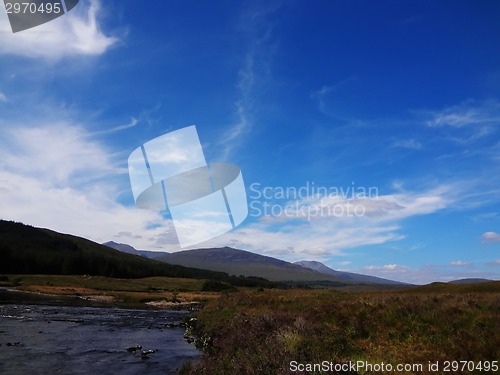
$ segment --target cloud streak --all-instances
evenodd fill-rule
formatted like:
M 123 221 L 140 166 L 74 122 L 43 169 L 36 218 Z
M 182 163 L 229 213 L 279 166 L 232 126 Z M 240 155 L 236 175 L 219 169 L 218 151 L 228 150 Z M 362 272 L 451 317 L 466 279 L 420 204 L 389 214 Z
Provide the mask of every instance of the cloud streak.
M 471 266 L 472 264 L 471 262 L 467 262 L 459 260 L 455 261 L 452 261 L 450 264 L 450 266 L 457 267 L 464 267 Z
M 418 111 L 417 113 L 424 118 L 424 124 L 430 128 L 450 130 L 448 138 L 453 141 L 463 144 L 468 144 L 488 137 L 497 132 L 500 121 L 500 102 L 495 99 L 483 100 L 485 101 L 468 100 L 456 105 L 437 110 Z
M 239 98 L 234 103 L 236 122 L 226 129 L 220 138 L 220 143 L 222 147 L 224 159 L 240 144 L 242 137 L 249 134 L 255 126 L 254 117 L 256 97 L 256 86 L 269 75 L 269 69 L 272 47 L 270 46 L 271 34 L 271 24 L 268 18 L 280 5 L 269 5 L 268 8 L 247 10 L 242 16 L 239 26 L 241 33 L 249 40 L 247 50 L 243 58 L 241 67 L 238 72 L 238 80 L 236 84 Z
M 132 128 L 138 125 L 141 121 L 134 117 L 131 117 L 130 122 L 126 124 L 120 125 L 117 126 L 110 129 L 96 132 L 92 133 L 95 135 L 109 134 Z
M 398 148 L 403 148 L 415 150 L 422 150 L 423 148 L 423 144 L 419 141 L 415 139 L 399 139 L 401 140 L 394 141 L 391 146 L 391 147 Z
M 478 102 L 473 100 L 467 100 L 457 105 L 434 111 L 429 111 L 426 113 L 429 117 L 426 121 L 426 125 L 433 127 L 450 126 L 448 127 L 459 128 L 470 126 L 487 125 L 497 125 L 500 121 L 500 102 L 493 100 L 487 100 L 482 102 Z
M 44 58 L 50 60 L 58 60 L 65 57 L 74 56 L 85 56 L 101 55 L 118 42 L 116 37 L 104 35 L 98 20 L 98 15 L 101 8 L 99 0 L 92 0 L 88 2 L 82 2 L 70 12 L 52 21 L 22 32 L 13 34 L 6 13 L 0 11 L 0 54 L 17 55 L 33 58 Z

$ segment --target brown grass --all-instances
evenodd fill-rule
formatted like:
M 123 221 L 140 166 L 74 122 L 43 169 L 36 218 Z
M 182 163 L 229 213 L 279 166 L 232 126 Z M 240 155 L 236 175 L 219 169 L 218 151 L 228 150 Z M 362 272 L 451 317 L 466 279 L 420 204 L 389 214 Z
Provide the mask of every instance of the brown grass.
M 208 353 L 198 365 L 185 373 L 200 374 L 289 374 L 289 362 L 294 360 L 303 363 L 317 363 L 323 361 L 343 362 L 365 360 L 371 363 L 419 363 L 426 364 L 430 361 L 458 360 L 485 361 L 499 360 L 500 356 L 500 293 L 457 293 L 453 294 L 412 292 L 346 293 L 324 290 L 316 291 L 290 290 L 232 294 L 211 302 L 202 310 L 198 312 L 198 344 Z M 437 373 L 424 370 L 423 374 Z

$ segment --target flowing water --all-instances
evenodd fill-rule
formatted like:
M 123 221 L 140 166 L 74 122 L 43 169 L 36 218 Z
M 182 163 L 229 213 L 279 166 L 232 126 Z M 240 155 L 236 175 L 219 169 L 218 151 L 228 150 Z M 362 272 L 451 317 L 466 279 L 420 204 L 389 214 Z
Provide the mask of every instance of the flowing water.
M 134 310 L 113 308 L 11 304 L 0 305 L 0 374 L 6 375 L 15 374 L 93 374 L 97 375 L 108 374 L 173 374 L 187 360 L 196 360 L 201 353 L 183 339 L 184 330 L 177 325 L 187 313 L 182 311 Z M 125 349 L 142 345 L 142 351 L 155 350 L 146 358 L 141 358 L 141 350 L 131 353 Z M 175 325 L 175 328 L 165 328 L 169 325 Z

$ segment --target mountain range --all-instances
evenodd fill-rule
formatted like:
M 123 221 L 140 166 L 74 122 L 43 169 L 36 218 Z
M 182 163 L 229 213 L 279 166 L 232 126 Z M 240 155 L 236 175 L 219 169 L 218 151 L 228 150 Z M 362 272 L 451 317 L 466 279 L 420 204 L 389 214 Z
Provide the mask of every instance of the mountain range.
M 341 271 L 334 270 L 320 262 L 316 261 L 301 261 L 293 263 L 313 270 L 321 273 L 334 276 L 340 279 L 345 280 L 352 281 L 360 283 L 370 283 L 392 285 L 404 285 L 405 283 L 400 282 L 383 278 L 361 274 L 349 272 Z
M 98 244 L 87 239 L 0 219 L 0 273 L 15 274 L 83 274 L 130 278 L 157 276 L 181 277 L 220 280 L 236 285 L 254 285 L 267 286 L 287 284 L 293 286 L 359 287 L 365 284 L 368 288 L 379 287 L 403 287 L 411 285 L 391 280 L 355 273 L 334 270 L 317 261 L 303 261 L 292 263 L 278 259 L 228 247 L 188 250 L 171 253 L 138 250 L 131 246 L 110 241 L 104 244 Z M 476 284 L 491 281 L 483 279 L 462 279 L 448 282 L 451 284 Z
M 318 284 L 335 286 L 357 284 L 408 285 L 400 282 L 376 277 L 353 273 L 333 270 L 320 262 L 314 261 L 304 261 L 293 263 L 267 256 L 260 255 L 247 251 L 228 247 L 218 248 L 211 248 L 188 250 L 171 253 L 143 251 L 134 249 L 131 245 L 108 242 L 103 244 L 128 253 L 150 257 L 171 264 L 181 265 L 187 267 L 200 268 L 227 273 L 231 275 L 237 275 L 261 277 L 273 281 L 302 283 L 309 284 Z

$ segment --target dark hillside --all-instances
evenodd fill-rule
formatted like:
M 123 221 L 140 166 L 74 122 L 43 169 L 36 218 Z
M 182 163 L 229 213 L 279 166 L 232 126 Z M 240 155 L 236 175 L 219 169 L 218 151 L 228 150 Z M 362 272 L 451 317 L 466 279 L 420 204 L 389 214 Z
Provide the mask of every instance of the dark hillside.
M 46 229 L 37 228 L 19 223 L 8 221 L 0 220 L 0 272 L 8 274 L 34 274 L 89 275 L 126 278 L 137 278 L 157 276 L 223 280 L 236 284 L 247 281 L 254 282 L 256 281 L 230 278 L 224 273 L 198 269 L 169 264 L 144 258 L 136 255 L 126 254 L 83 238 L 59 233 Z

